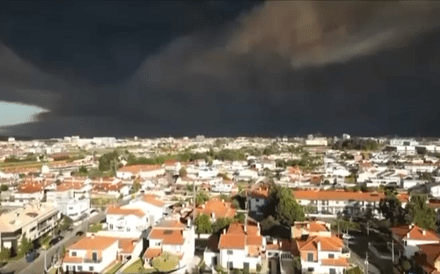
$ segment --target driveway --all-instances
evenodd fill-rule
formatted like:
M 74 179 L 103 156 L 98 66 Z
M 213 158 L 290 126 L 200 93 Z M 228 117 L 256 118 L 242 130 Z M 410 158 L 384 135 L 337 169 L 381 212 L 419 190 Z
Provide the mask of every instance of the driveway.
M 46 267 L 49 268 L 52 264 L 51 260 L 54 255 L 60 253 L 63 245 L 67 248 L 70 245 L 77 241 L 80 237 L 75 235 L 79 231 L 83 231 L 85 232 L 89 223 L 94 223 L 105 219 L 105 215 L 104 212 L 101 212 L 91 217 L 83 222 L 78 226 L 74 228 L 73 232 L 63 231 L 62 230 L 61 235 L 65 238 L 59 242 L 48 250 L 44 251 L 43 250 L 39 250 L 40 255 L 31 263 L 27 263 L 25 259 L 23 258 L 17 261 L 8 263 L 7 265 L 0 270 L 0 274 L 39 274 L 44 273 L 44 263 L 46 257 Z

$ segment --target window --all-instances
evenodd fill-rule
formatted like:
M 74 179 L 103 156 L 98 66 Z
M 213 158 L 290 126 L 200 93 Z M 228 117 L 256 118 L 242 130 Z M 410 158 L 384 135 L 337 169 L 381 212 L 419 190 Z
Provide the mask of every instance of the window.
M 95 263 L 97 260 L 97 254 L 98 253 L 94 252 L 92 254 L 92 259 Z
M 77 252 L 76 251 L 72 251 L 72 255 L 70 256 L 75 257 L 77 256 Z
M 160 246 L 160 242 L 156 242 L 155 246 L 156 244 L 156 246 Z
M 82 266 L 80 265 L 78 265 L 77 268 L 78 271 L 82 271 Z
M 94 270 L 93 266 L 89 266 L 89 271 L 93 271 Z
M 109 227 L 112 231 L 113 228 L 113 224 L 110 224 Z
M 328 258 L 334 258 L 334 254 L 330 253 L 328 254 Z
M 306 269 L 308 270 L 306 271 L 310 272 L 314 272 L 314 268 L 312 267 L 310 267 Z
M 336 269 L 334 268 L 330 268 L 329 270 L 329 274 L 336 274 Z
M 312 253 L 308 253 L 307 256 L 307 261 L 312 262 L 314 261 L 314 254 Z
M 233 255 L 233 251 L 232 250 L 228 250 L 227 253 L 227 255 Z

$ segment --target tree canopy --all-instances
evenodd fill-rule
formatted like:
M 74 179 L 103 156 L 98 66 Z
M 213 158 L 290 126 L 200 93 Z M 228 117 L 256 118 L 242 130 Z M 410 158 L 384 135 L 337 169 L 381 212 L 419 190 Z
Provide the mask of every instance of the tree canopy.
M 202 191 L 201 191 L 197 193 L 196 198 L 196 204 L 199 205 L 203 204 L 207 201 L 209 200 L 209 196 L 206 192 Z
M 101 156 L 99 160 L 99 170 L 102 171 L 109 171 L 114 170 L 115 162 L 116 161 L 118 161 L 118 153 L 116 150 L 110 153 L 107 153 Z
M 177 256 L 167 252 L 164 252 L 159 256 L 153 259 L 152 262 L 152 266 L 158 271 L 162 273 L 165 273 L 175 269 L 178 265 L 179 261 L 179 259 Z
M 187 175 L 187 171 L 185 167 L 181 167 L 183 168 L 180 168 L 179 172 L 179 176 L 182 177 L 186 177 Z
M 297 203 L 293 196 L 291 191 L 289 188 L 283 187 L 273 184 L 268 205 L 266 214 L 274 216 L 276 220 L 277 220 L 284 225 L 291 226 L 295 221 L 299 221 L 303 220 L 305 216 L 304 211 L 301 205 Z
M 398 199 L 395 192 L 394 192 L 390 190 L 386 190 L 385 194 L 386 194 L 385 198 L 381 199 L 379 203 L 379 209 L 380 211 L 386 219 L 390 220 L 391 225 L 393 225 L 402 224 L 406 222 L 406 212 L 401 203 Z
M 212 231 L 212 226 L 211 221 L 209 216 L 205 214 L 200 214 L 195 218 L 196 233 L 200 234 L 203 233 L 211 233 Z
M 411 195 L 410 202 L 406 205 L 406 209 L 410 218 L 410 221 L 425 229 L 436 229 L 436 223 L 437 217 L 434 209 L 429 207 L 427 203 L 427 197 L 424 195 Z

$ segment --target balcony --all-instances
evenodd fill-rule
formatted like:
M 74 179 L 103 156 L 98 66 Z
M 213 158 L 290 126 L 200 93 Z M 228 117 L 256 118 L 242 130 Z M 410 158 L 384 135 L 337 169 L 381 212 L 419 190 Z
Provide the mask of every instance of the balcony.
M 83 261 L 83 263 L 91 263 L 98 264 L 102 262 L 102 258 L 98 258 L 95 260 L 94 260 L 91 258 L 84 258 Z

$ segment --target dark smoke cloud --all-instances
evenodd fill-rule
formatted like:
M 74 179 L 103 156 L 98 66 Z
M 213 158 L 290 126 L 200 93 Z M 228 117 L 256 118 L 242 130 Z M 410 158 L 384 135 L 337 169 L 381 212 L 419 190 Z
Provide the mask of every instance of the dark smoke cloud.
M 128 80 L 111 81 L 111 85 L 86 80 L 80 75 L 59 77 L 22 60 L 7 49 L 0 48 L 1 60 L 7 60 L 0 69 L 6 76 L 0 80 L 0 86 L 10 90 L 7 95 L 0 95 L 0 100 L 33 102 L 51 111 L 39 116 L 41 122 L 2 128 L 4 132 L 46 137 L 72 134 L 93 135 L 193 135 L 201 133 L 216 135 L 288 134 L 314 132 L 338 134 L 344 131 L 354 134 L 376 134 L 393 133 L 413 135 L 424 134 L 439 134 L 437 109 L 440 66 L 439 43 L 440 4 L 436 2 L 375 2 L 271 1 L 256 6 L 253 10 L 244 13 L 236 20 L 215 31 L 198 29 L 194 32 L 186 31 L 154 54 L 150 54 Z M 115 39 L 106 50 L 117 56 L 118 64 L 123 64 L 124 56 L 140 46 L 124 44 L 124 40 Z M 97 66 L 95 73 L 106 74 L 106 66 Z M 214 9 L 223 9 L 219 3 Z M 117 17 L 119 23 L 125 18 Z

